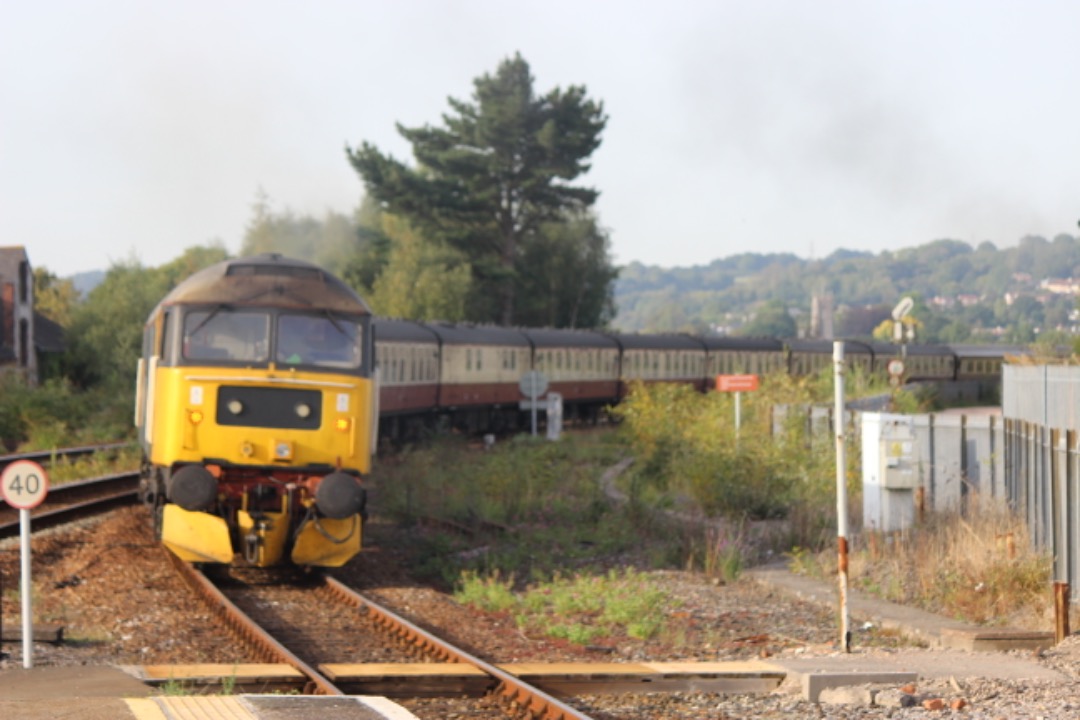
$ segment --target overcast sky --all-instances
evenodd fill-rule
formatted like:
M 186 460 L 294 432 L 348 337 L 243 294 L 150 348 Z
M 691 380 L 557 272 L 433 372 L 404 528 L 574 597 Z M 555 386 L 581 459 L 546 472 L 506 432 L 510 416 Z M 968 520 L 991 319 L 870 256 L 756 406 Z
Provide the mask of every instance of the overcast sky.
M 149 266 L 169 261 L 189 246 L 219 239 L 235 254 L 261 187 L 275 210 L 301 213 L 352 212 L 364 191 L 344 152 L 366 140 L 403 160 L 413 159 L 393 125 L 440 124 L 449 96 L 469 100 L 475 79 L 519 51 L 531 66 L 538 91 L 583 84 L 610 116 L 592 171 L 578 181 L 601 190 L 596 212 L 610 231 L 615 262 L 685 267 L 749 250 L 823 257 L 839 248 L 880 252 L 947 238 L 1012 246 L 1025 234 L 1076 234 L 1080 205 L 1080 4 L 1074 0 L 856 1 L 811 0 L 510 2 L 186 0 L 182 2 L 0 0 L 0 245 L 25 245 L 33 263 L 63 276 L 134 258 Z

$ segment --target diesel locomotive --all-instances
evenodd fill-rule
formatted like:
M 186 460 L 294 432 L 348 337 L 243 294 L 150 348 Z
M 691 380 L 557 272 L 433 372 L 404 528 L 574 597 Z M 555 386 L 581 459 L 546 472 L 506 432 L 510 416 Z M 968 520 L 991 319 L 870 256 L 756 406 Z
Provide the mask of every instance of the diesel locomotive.
M 159 539 L 181 558 L 192 562 L 243 563 L 261 567 L 292 563 L 299 566 L 340 566 L 360 551 L 366 496 L 360 480 L 370 469 L 375 392 L 371 378 L 374 359 L 370 309 L 345 283 L 314 265 L 273 254 L 221 262 L 191 276 L 176 287 L 152 310 L 144 329 L 142 355 L 138 365 L 135 423 L 144 453 L 139 495 L 152 507 Z

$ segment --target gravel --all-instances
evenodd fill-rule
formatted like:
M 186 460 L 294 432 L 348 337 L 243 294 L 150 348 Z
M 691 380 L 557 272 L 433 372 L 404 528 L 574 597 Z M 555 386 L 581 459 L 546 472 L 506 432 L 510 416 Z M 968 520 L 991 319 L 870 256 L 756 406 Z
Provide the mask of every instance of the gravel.
M 510 617 L 463 608 L 449 596 L 410 580 L 393 539 L 397 529 L 387 525 L 372 529 L 377 544 L 335 575 L 429 629 L 442 633 L 471 652 L 493 662 L 564 661 L 612 662 L 805 658 L 835 654 L 836 623 L 833 610 L 793 598 L 748 580 L 716 585 L 693 573 L 665 571 L 649 574 L 672 598 L 665 630 L 648 642 L 624 636 L 606 637 L 587 647 L 520 632 Z M 140 506 L 116 510 L 104 517 L 34 536 L 33 572 L 36 622 L 63 624 L 66 640 L 62 645 L 35 645 L 35 665 L 138 664 L 251 661 L 175 575 L 149 531 L 148 516 Z M 598 720 L 711 718 L 920 718 L 955 715 L 966 718 L 1063 720 L 1080 716 L 1080 641 L 1073 636 L 1051 650 L 1022 656 L 1059 673 L 1061 680 L 998 680 L 966 676 L 961 664 L 952 678 L 923 679 L 905 701 L 899 688 L 867 688 L 856 704 L 810 703 L 803 700 L 798 687 L 790 681 L 768 695 L 721 695 L 704 693 L 632 694 L 581 697 L 569 701 Z M 0 543 L 3 620 L 10 626 L 18 614 L 18 540 Z M 855 646 L 869 658 L 879 654 L 935 651 L 906 649 L 896 637 L 871 630 L 856 636 Z M 4 643 L 11 658 L 0 666 L 0 672 L 20 666 L 21 643 Z M 869 692 L 880 690 L 881 702 L 914 702 L 914 707 L 869 706 Z M 942 699 L 944 710 L 927 710 L 922 703 Z M 962 699 L 966 707 L 954 711 L 949 705 Z

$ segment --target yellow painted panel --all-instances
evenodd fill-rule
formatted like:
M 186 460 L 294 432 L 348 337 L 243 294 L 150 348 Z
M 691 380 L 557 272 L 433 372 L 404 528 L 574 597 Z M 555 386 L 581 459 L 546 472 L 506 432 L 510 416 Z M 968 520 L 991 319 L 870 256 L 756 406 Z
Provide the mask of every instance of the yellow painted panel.
M 126 698 L 125 702 L 134 717 L 138 720 L 169 720 L 164 712 L 152 698 Z
M 169 717 L 178 720 L 258 720 L 257 716 L 253 714 L 241 701 L 239 697 L 207 696 L 172 696 L 153 698 L 167 712 Z
M 306 523 L 296 540 L 292 553 L 292 562 L 298 565 L 309 565 L 327 567 L 341 567 L 361 550 L 361 520 L 358 514 L 350 517 L 341 519 L 322 518 Z
M 280 513 L 263 513 L 269 521 L 269 526 L 264 530 L 258 532 L 260 543 L 258 558 L 256 564 L 262 567 L 277 565 L 284 556 L 284 547 L 288 534 L 288 517 L 286 512 Z M 237 524 L 240 531 L 241 541 L 255 526 L 254 518 L 247 512 L 242 510 L 237 512 Z
M 231 563 L 234 555 L 225 519 L 202 512 L 191 512 L 171 503 L 164 506 L 162 533 L 162 542 L 179 557 L 188 562 L 206 562 Z

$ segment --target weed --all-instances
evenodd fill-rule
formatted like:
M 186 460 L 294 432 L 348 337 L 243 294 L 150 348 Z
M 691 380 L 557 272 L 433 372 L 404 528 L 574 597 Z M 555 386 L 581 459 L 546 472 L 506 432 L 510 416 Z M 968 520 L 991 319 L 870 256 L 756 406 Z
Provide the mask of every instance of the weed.
M 176 697 L 181 696 L 188 696 L 192 694 L 192 690 L 183 682 L 171 677 L 161 686 L 161 691 L 163 695 Z
M 512 592 L 512 582 L 495 575 L 483 579 L 471 573 L 463 576 L 461 588 L 455 597 L 460 601 L 491 611 L 511 611 L 518 627 L 528 632 L 560 638 L 579 644 L 587 644 L 599 636 L 622 632 L 633 638 L 648 639 L 662 631 L 666 611 L 674 604 L 664 592 L 653 586 L 646 576 L 631 569 L 620 571 L 612 570 L 604 574 L 579 573 L 569 577 L 559 575 L 546 582 L 532 584 L 519 593 Z
M 482 578 L 474 571 L 465 571 L 460 578 L 454 597 L 458 602 L 474 606 L 486 611 L 493 612 L 509 611 L 515 607 L 517 602 L 512 590 L 513 584 L 513 576 L 503 580 L 497 569 L 493 575 Z
M 233 695 L 237 684 L 236 667 L 234 664 L 232 675 L 222 678 L 221 687 L 221 695 Z

